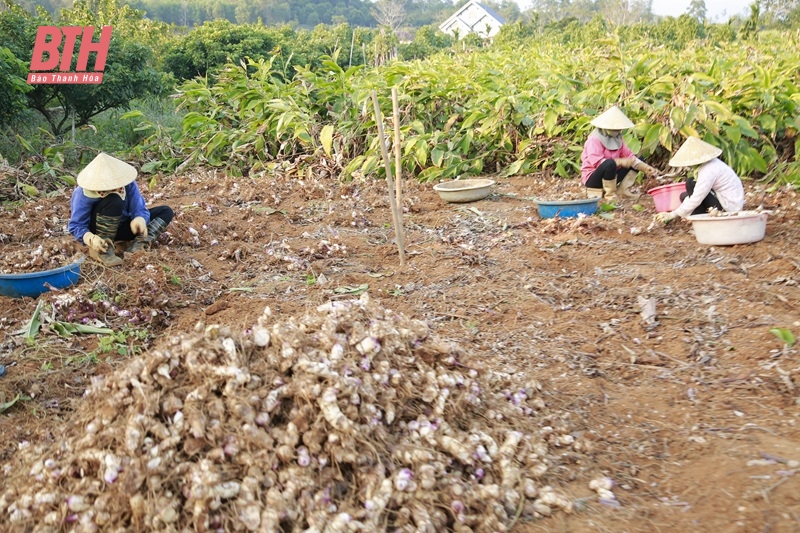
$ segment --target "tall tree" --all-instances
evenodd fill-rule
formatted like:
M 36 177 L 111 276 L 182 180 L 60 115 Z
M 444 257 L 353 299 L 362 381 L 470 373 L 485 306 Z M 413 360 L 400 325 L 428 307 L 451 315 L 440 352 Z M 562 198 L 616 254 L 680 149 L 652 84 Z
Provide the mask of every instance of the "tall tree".
M 638 22 L 649 20 L 652 16 L 652 0 L 602 0 L 599 3 L 601 7 L 601 14 L 608 18 L 614 25 L 629 25 Z
M 573 9 L 573 3 L 569 0 L 533 0 L 531 6 L 530 10 L 539 14 L 539 19 L 545 24 L 556 21 L 572 16 L 576 16 Z
M 0 47 L 0 121 L 5 122 L 11 119 L 26 108 L 26 102 L 25 93 L 33 88 L 25 82 L 25 74 L 27 70 L 27 64 L 17 58 L 8 47 Z
M 61 25 L 92 25 L 96 27 L 111 25 L 115 36 L 121 36 L 142 43 L 158 52 L 171 38 L 171 33 L 166 23 L 145 18 L 145 11 L 134 9 L 124 2 L 117 0 L 75 0 L 71 8 L 62 10 L 60 17 Z
M 742 34 L 744 38 L 749 38 L 755 35 L 758 29 L 760 14 L 760 9 L 756 1 L 750 5 L 750 15 L 742 26 Z
M 379 25 L 387 26 L 394 34 L 403 23 L 406 17 L 405 4 L 405 0 L 379 0 L 371 11 L 373 16 Z
M 701 22 L 705 22 L 707 14 L 706 6 L 704 0 L 691 0 L 690 4 L 687 9 L 686 14 L 693 18 L 694 18 Z
M 762 15 L 774 21 L 782 22 L 787 20 L 792 13 L 796 13 L 800 8 L 800 0 L 755 0 L 758 4 Z
M 515 22 L 521 18 L 521 12 L 518 3 L 512 0 L 485 0 L 483 3 L 505 19 L 506 24 Z
M 28 107 L 41 113 L 55 135 L 62 135 L 71 129 L 73 117 L 77 126 L 88 124 L 93 117 L 109 109 L 125 108 L 136 98 L 164 91 L 164 77 L 151 67 L 152 50 L 133 37 L 150 31 L 152 27 L 145 23 L 138 25 L 131 20 L 143 15 L 125 6 L 120 8 L 115 0 L 100 0 L 89 2 L 79 0 L 75 2 L 73 9 L 63 11 L 61 20 L 55 23 L 47 12 L 41 11 L 35 16 L 20 9 L 11 9 L 7 12 L 0 12 L 0 28 L 9 48 L 17 58 L 31 58 L 38 26 L 57 25 L 94 26 L 113 25 L 114 31 L 109 48 L 102 84 L 96 85 L 50 84 L 31 85 L 32 89 L 26 93 Z M 77 61 L 77 54 L 73 54 L 73 70 Z M 80 49 L 80 43 L 76 41 L 75 50 Z

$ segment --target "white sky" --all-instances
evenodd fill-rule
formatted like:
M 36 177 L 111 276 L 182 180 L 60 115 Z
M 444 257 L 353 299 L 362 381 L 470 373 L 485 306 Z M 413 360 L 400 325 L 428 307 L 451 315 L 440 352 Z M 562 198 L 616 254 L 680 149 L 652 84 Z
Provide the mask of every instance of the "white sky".
M 709 21 L 714 22 L 726 22 L 732 16 L 742 14 L 749 15 L 749 6 L 753 0 L 705 0 L 706 11 Z M 662 16 L 672 16 L 677 17 L 686 12 L 690 4 L 691 0 L 653 0 L 652 9 L 654 14 Z M 527 9 L 531 4 L 530 0 L 516 0 L 522 10 Z
M 732 16 L 742 14 L 749 15 L 749 6 L 753 0 L 705 0 L 706 11 L 708 19 L 712 22 L 726 22 Z M 653 14 L 664 16 L 673 16 L 677 17 L 686 12 L 692 0 L 653 0 L 652 8 Z

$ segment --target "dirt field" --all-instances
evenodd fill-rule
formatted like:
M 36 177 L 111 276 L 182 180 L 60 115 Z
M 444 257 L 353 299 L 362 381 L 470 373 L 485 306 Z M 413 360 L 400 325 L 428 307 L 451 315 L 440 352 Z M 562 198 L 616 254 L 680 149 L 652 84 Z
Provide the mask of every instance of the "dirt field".
M 551 480 L 575 501 L 574 512 L 533 519 L 521 517 L 511 529 L 517 532 L 706 532 L 800 532 L 800 362 L 797 346 L 787 346 L 769 329 L 782 327 L 800 335 L 799 199 L 790 188 L 768 193 L 747 181 L 746 207 L 771 209 L 765 240 L 750 245 L 711 247 L 698 244 L 687 221 L 651 228 L 653 201 L 646 195 L 604 217 L 541 220 L 530 197 L 552 198 L 577 188 L 577 183 L 532 176 L 499 180 L 492 197 L 469 204 L 444 204 L 430 186 L 406 182 L 403 201 L 407 265 L 400 269 L 384 182 L 339 184 L 323 180 L 252 181 L 208 173 L 162 181 L 151 190 L 139 178 L 146 200 L 171 205 L 178 214 L 159 245 L 149 252 L 126 257 L 124 268 L 108 270 L 86 261 L 77 290 L 89 301 L 106 299 L 130 312 L 72 316 L 74 320 L 99 318 L 119 333 L 113 337 L 90 335 L 60 336 L 46 327 L 30 343 L 14 332 L 24 327 L 36 309 L 37 300 L 0 297 L 0 361 L 9 371 L 0 381 L 0 464 L 11 465 L 19 442 L 55 443 L 94 375 L 108 374 L 168 336 L 192 330 L 197 322 L 248 329 L 268 305 L 277 316 L 298 315 L 329 300 L 347 298 L 363 290 L 387 308 L 427 322 L 437 335 L 458 343 L 478 365 L 506 374 L 509 387 L 537 379 L 551 417 L 567 424 L 570 435 L 592 445 L 554 450 Z M 65 236 L 69 190 L 16 208 L 3 208 L 0 224 L 4 254 Z M 600 501 L 588 483 L 602 474 L 614 480 L 616 501 Z M 50 292 L 39 299 L 54 303 L 58 295 Z M 136 333 L 147 322 L 152 336 Z

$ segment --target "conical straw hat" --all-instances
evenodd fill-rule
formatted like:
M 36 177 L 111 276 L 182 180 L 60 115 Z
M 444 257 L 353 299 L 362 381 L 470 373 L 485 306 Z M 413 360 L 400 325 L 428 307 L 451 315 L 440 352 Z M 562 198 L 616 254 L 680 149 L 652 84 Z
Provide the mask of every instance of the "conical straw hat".
M 610 108 L 590 122 L 594 126 L 601 129 L 616 130 L 620 130 L 632 128 L 634 125 L 620 109 L 615 105 Z
M 675 167 L 684 167 L 698 165 L 709 161 L 717 157 L 722 153 L 722 149 L 718 148 L 695 137 L 689 137 L 670 160 L 669 165 Z
M 135 180 L 138 173 L 135 167 L 111 156 L 105 153 L 100 153 L 78 174 L 77 183 L 83 188 L 92 191 L 107 191 L 126 186 Z

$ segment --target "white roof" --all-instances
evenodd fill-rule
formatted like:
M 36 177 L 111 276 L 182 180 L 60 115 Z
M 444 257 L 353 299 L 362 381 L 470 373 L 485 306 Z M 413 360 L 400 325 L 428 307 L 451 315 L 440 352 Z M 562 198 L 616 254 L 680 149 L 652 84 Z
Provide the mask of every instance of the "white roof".
M 460 37 L 463 37 L 470 33 L 489 34 L 486 36 L 493 36 L 505 22 L 503 17 L 494 12 L 491 8 L 475 0 L 471 0 L 439 26 L 439 30 L 452 35 L 457 28 Z

